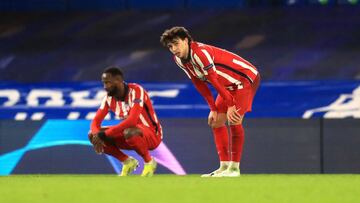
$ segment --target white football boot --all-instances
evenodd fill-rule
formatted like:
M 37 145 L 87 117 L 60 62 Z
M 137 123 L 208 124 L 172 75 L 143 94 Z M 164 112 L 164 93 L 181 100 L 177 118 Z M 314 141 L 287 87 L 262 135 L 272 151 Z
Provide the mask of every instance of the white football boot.
M 210 173 L 201 175 L 201 177 L 218 177 L 215 175 L 217 175 L 227 170 L 228 167 L 230 163 L 229 161 L 222 161 L 221 160 L 219 169 L 216 170 Z
M 240 169 L 238 168 L 233 168 L 229 167 L 229 168 L 221 173 L 216 175 L 215 177 L 239 177 L 240 175 Z
M 215 177 L 239 177 L 240 175 L 240 163 L 238 162 L 230 162 L 230 164 L 228 168 L 224 171 L 214 176 Z

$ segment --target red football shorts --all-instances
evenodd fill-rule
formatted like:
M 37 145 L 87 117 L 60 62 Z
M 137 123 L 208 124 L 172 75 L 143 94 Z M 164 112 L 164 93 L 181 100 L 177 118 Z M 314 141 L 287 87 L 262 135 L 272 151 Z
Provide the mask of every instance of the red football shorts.
M 148 148 L 148 150 L 152 150 L 156 148 L 161 143 L 162 139 L 161 140 L 161 135 L 156 135 L 156 133 L 150 128 L 142 124 L 138 124 L 137 123 L 136 128 L 139 128 L 142 132 L 142 133 L 141 137 L 146 141 Z M 131 149 L 133 148 L 126 143 L 123 133 L 115 138 L 115 144 L 121 149 L 133 150 Z
M 243 115 L 247 112 L 249 112 L 252 110 L 252 106 L 253 100 L 260 83 L 260 75 L 258 75 L 252 84 L 250 81 L 246 80 L 242 81 L 243 87 L 242 89 L 229 90 L 229 91 L 232 95 L 235 101 L 235 105 L 238 110 L 239 115 Z M 218 110 L 218 113 L 226 113 L 227 111 L 227 106 L 223 99 L 220 95 L 218 95 L 215 103 Z

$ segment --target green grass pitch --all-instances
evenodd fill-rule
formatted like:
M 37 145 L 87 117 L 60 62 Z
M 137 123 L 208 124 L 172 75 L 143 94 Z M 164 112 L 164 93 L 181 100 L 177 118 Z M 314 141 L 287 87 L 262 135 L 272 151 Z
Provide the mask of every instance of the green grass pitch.
M 283 202 L 295 203 L 320 202 L 329 203 L 333 202 L 346 203 L 346 202 L 353 203 L 360 202 L 360 175 L 243 175 L 238 178 L 201 178 L 197 175 L 178 176 L 174 175 L 156 175 L 151 178 L 143 178 L 138 176 L 120 177 L 113 175 L 13 175 L 0 177 L 0 203 L 36 203 L 47 202 L 71 203 L 84 202 L 88 203 L 92 202 L 101 203 L 105 202 L 140 203 L 154 202 L 159 203 L 212 202 L 217 203 L 236 202 L 243 203 L 272 202 L 276 203 Z

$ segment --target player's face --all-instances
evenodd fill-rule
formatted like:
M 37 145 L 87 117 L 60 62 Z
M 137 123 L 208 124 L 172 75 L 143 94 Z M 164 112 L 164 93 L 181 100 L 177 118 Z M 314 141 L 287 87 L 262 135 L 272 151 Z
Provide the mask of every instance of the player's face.
M 107 92 L 108 96 L 117 96 L 115 95 L 119 94 L 119 89 L 117 85 L 118 81 L 117 79 L 110 74 L 106 73 L 103 73 L 102 77 L 102 81 L 104 86 L 105 91 Z
M 171 53 L 178 57 L 182 59 L 187 59 L 188 55 L 189 46 L 188 44 L 188 40 L 187 38 L 183 39 L 179 38 L 176 38 L 175 40 L 169 43 L 168 44 L 168 49 L 169 49 Z

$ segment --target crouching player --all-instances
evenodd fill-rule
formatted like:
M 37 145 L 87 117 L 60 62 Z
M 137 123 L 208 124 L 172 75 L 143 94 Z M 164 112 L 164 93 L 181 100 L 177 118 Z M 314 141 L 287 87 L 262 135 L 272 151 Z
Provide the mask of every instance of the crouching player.
M 89 135 L 89 141 L 93 144 L 95 151 L 99 154 L 105 153 L 114 157 L 120 161 L 123 166 L 120 176 L 126 176 L 134 172 L 139 163 L 136 159 L 123 153 L 120 149 L 133 150 L 142 157 L 145 163 L 141 176 L 152 176 L 156 169 L 157 164 L 153 157 L 152 158 L 148 150 L 153 150 L 162 142 L 162 129 L 153 107 L 150 99 L 147 93 L 142 86 L 134 83 L 127 84 L 124 80 L 122 71 L 116 67 L 109 67 L 102 73 L 102 81 L 107 94 L 103 100 L 91 124 L 91 129 Z M 115 126 L 107 127 L 101 127 L 102 122 L 109 110 L 113 111 L 123 121 Z

